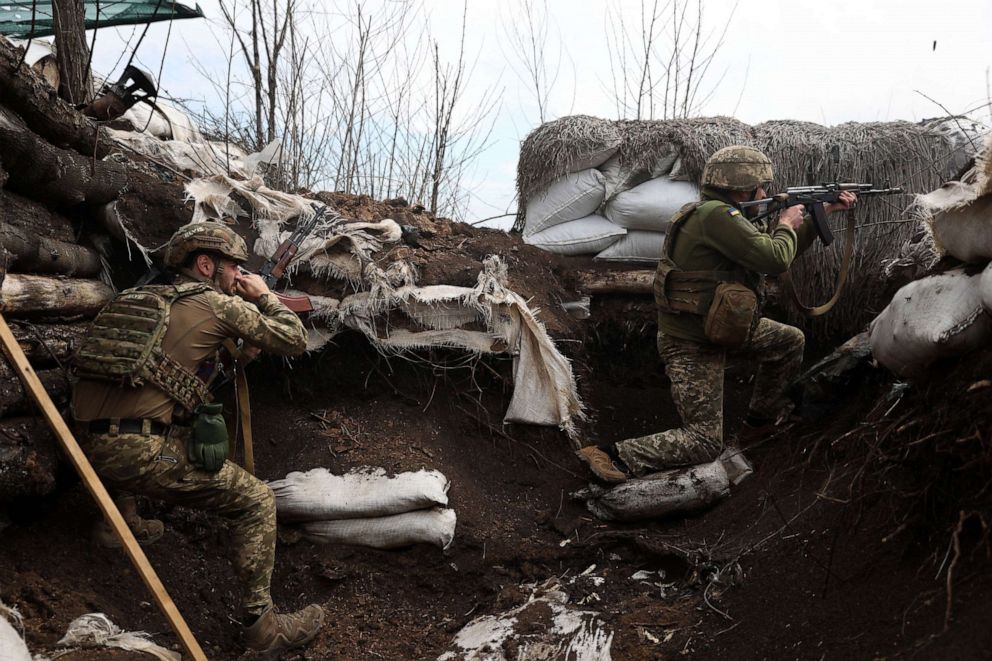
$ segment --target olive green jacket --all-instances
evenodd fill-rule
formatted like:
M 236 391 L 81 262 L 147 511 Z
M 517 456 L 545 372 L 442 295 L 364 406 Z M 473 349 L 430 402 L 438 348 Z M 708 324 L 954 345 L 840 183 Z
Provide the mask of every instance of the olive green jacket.
M 815 230 L 809 215 L 797 232 L 788 226 L 780 225 L 769 231 L 766 225 L 749 221 L 731 201 L 721 198 L 714 190 L 703 188 L 701 198 L 705 203 L 683 220 L 671 248 L 671 258 L 680 269 L 686 271 L 725 271 L 744 270 L 747 284 L 757 290 L 762 286 L 762 276 L 766 274 L 781 274 L 787 270 L 796 256 L 809 247 L 815 238 Z M 705 343 L 704 316 L 687 313 L 659 313 L 659 328 L 664 335 Z

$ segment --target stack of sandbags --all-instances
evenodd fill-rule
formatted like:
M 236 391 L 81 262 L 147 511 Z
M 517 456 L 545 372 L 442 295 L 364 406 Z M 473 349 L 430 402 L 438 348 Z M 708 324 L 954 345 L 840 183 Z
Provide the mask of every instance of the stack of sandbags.
M 992 212 L 992 134 L 976 160 L 976 165 L 958 181 L 946 184 L 939 189 L 917 199 L 916 206 L 931 230 L 936 250 L 940 256 L 954 258 L 968 265 L 914 281 L 900 289 L 886 308 L 871 324 L 870 334 L 872 353 L 877 360 L 895 373 L 908 378 L 918 377 L 937 359 L 961 355 L 988 346 L 992 336 Z
M 306 472 L 292 472 L 283 479 L 268 483 L 275 495 L 278 518 L 283 522 L 299 524 L 305 537 L 314 542 L 358 545 L 379 548 L 395 548 L 420 543 L 429 543 L 444 549 L 450 545 L 454 536 L 456 517 L 454 510 L 446 508 L 449 484 L 444 475 L 437 471 L 422 470 L 387 476 L 383 469 L 361 469 L 341 475 L 335 475 L 325 468 L 316 468 Z

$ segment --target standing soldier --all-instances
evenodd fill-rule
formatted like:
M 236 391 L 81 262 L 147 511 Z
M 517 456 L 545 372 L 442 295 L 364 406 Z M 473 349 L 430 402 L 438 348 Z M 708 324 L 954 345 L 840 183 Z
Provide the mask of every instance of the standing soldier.
M 81 431 L 81 445 L 98 474 L 113 489 L 217 513 L 229 520 L 234 567 L 243 589 L 243 620 L 247 648 L 270 653 L 309 643 L 323 623 L 324 613 L 316 604 L 292 614 L 278 614 L 271 604 L 270 589 L 276 542 L 275 496 L 265 484 L 226 458 L 228 438 L 219 404 L 212 404 L 208 386 L 217 372 L 220 347 L 226 339 L 241 339 L 251 346 L 280 355 L 298 355 L 305 350 L 306 332 L 297 316 L 276 299 L 260 276 L 241 272 L 239 265 L 249 258 L 244 240 L 221 222 L 199 222 L 181 227 L 169 241 L 164 262 L 178 274 L 173 285 L 150 285 L 124 291 L 100 312 L 76 355 L 73 411 Z M 141 522 L 132 510 L 129 524 Z
M 816 235 L 811 219 L 803 217 L 803 206 L 784 208 L 775 227 L 755 226 L 742 212 L 738 204 L 766 198 L 773 178 L 772 162 L 761 152 L 746 146 L 731 146 L 715 152 L 705 165 L 701 183 L 701 201 L 684 206 L 672 219 L 653 287 L 659 312 L 658 348 L 671 383 L 672 396 L 684 426 L 599 447 L 585 447 L 576 452 L 597 478 L 610 483 L 624 482 L 630 475 L 641 475 L 664 469 L 712 461 L 723 452 L 723 374 L 728 351 L 757 360 L 759 364 L 745 424 L 754 429 L 771 424 L 790 406 L 784 391 L 801 367 L 805 339 L 800 329 L 759 316 L 762 275 L 785 273 L 797 255 L 810 246 Z M 846 191 L 838 202 L 824 206 L 827 213 L 851 208 L 857 197 Z

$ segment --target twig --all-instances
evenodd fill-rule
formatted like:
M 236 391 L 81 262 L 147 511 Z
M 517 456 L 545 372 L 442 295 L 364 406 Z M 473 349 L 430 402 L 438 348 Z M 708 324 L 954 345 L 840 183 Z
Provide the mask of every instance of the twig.
M 945 612 L 944 630 L 945 634 L 949 629 L 952 612 L 952 603 L 953 595 L 952 588 L 954 572 L 961 554 L 960 541 L 960 536 L 963 530 L 964 523 L 968 518 L 963 510 L 959 513 L 959 520 L 952 536 L 952 544 L 954 555 L 948 568 L 946 582 L 946 592 L 947 600 Z

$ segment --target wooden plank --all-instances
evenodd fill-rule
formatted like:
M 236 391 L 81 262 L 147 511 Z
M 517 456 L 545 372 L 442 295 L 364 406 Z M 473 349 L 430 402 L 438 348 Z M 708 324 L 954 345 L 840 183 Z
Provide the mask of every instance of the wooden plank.
M 206 656 L 157 575 L 103 484 L 45 390 L 2 315 L 0 313 L 0 338 L 4 352 L 38 405 L 79 475 L 118 537 L 122 541 L 125 551 L 158 605 L 160 610 L 166 617 L 187 653 L 196 661 L 206 661 Z
M 579 290 L 585 293 L 592 294 L 652 294 L 655 270 L 617 271 L 585 271 L 575 274 Z

